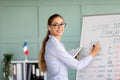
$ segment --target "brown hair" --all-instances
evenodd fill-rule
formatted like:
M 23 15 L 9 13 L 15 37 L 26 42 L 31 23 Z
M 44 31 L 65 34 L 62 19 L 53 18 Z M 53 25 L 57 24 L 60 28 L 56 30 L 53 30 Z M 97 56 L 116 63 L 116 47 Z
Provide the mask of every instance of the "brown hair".
M 40 50 L 39 57 L 39 67 L 42 72 L 46 72 L 47 70 L 47 68 L 44 57 L 45 51 L 46 42 L 48 41 L 50 33 L 50 31 L 48 30 L 46 35 L 42 43 L 42 46 Z M 51 25 L 52 21 L 53 23 L 54 18 L 59 17 L 61 17 L 63 20 L 63 17 L 58 14 L 53 14 L 55 15 L 50 16 L 48 20 L 48 23 L 46 24 Z

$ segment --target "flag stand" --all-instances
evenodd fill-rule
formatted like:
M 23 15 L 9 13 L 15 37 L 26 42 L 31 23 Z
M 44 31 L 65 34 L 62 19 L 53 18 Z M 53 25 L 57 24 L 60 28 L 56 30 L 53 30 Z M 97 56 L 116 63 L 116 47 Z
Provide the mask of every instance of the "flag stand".
M 27 62 L 28 61 L 27 56 L 26 54 L 25 56 L 25 61 Z

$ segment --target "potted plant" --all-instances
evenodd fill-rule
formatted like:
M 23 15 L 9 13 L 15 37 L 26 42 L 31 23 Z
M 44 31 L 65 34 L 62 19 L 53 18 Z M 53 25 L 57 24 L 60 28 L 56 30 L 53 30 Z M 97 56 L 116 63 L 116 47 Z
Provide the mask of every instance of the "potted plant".
M 2 56 L 4 56 L 3 61 L 3 70 L 4 80 L 9 80 L 9 78 L 11 75 L 11 60 L 13 56 L 13 54 L 11 53 L 6 53 Z

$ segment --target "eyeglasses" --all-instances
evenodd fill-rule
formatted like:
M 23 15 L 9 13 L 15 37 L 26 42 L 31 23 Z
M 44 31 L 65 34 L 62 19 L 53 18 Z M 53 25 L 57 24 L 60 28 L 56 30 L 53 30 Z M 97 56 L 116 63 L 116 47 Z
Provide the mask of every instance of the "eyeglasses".
M 66 23 L 60 23 L 62 24 L 54 23 L 56 24 L 50 24 L 50 25 L 55 27 L 56 28 L 60 28 L 58 27 L 64 28 L 66 25 Z

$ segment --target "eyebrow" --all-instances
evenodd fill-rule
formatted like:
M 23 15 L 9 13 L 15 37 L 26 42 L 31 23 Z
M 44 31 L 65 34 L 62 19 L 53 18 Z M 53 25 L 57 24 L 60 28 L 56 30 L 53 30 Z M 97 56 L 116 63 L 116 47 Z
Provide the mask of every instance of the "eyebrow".
M 54 22 L 51 24 L 59 24 L 58 22 Z M 60 24 L 63 23 L 65 22 L 61 22 Z

